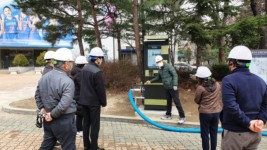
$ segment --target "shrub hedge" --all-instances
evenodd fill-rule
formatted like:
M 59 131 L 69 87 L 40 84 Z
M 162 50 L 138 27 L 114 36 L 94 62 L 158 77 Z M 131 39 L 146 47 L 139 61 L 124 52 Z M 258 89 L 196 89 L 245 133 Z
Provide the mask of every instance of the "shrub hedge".
M 36 59 L 36 64 L 40 66 L 43 66 L 45 63 L 44 56 L 46 52 L 47 51 L 43 51 L 43 52 L 39 54 L 39 55 Z
M 29 64 L 29 62 L 25 55 L 21 54 L 17 54 L 17 56 L 16 54 L 13 60 L 12 63 L 14 66 L 28 66 Z
M 138 68 L 137 66 L 132 64 L 128 61 L 117 61 L 115 62 L 106 62 L 101 65 L 101 68 L 103 72 L 105 83 L 105 87 L 109 89 L 110 90 L 121 91 L 122 92 L 128 91 L 131 87 L 131 85 L 138 76 Z
M 213 78 L 214 78 L 218 81 L 222 81 L 223 78 L 230 73 L 229 69 L 227 64 L 216 64 L 212 65 L 211 71 L 212 73 Z

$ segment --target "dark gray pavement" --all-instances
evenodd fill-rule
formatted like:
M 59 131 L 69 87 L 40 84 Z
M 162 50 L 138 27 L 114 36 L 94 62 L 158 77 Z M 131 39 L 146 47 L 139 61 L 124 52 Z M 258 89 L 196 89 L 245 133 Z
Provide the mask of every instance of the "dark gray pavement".
M 101 118 L 101 128 L 99 136 L 99 146 L 109 150 L 187 150 L 196 150 L 201 149 L 201 139 L 199 133 L 185 133 L 165 131 L 148 124 L 139 117 L 103 116 Z M 33 110 L 21 109 L 16 109 L 8 106 L 11 102 L 33 97 L 36 85 L 41 75 L 26 74 L 20 75 L 12 75 L 0 74 L 0 108 L 2 108 L 0 111 L 0 150 L 34 150 L 38 149 L 41 143 L 43 134 L 43 130 L 35 127 L 36 116 L 34 115 Z M 267 138 L 264 136 L 258 150 L 267 150 Z M 77 137 L 76 140 L 77 149 L 83 150 L 82 137 Z M 221 139 L 220 134 L 218 134 L 218 149 L 220 149 L 220 143 Z M 179 127 L 178 125 L 172 122 L 165 122 L 171 125 Z M 182 126 L 191 126 L 190 122 L 188 124 Z

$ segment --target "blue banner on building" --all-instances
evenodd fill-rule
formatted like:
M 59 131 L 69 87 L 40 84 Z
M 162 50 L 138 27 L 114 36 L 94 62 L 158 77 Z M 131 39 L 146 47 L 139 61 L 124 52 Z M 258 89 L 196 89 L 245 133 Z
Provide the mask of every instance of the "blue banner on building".
M 25 14 L 19 10 L 13 8 L 11 4 L 14 4 L 12 0 L 5 0 L 0 2 L 0 47 L 3 48 L 12 48 L 16 47 L 31 48 L 48 48 L 52 47 L 51 43 L 48 42 L 44 40 L 44 39 L 46 35 L 46 31 L 42 29 L 36 29 L 38 28 L 34 25 L 41 21 L 41 20 L 36 13 L 32 12 L 31 8 L 27 10 Z M 63 47 L 72 48 L 72 43 L 71 45 L 72 40 L 71 35 L 67 37 L 63 38 L 54 45 L 53 47 L 57 48 L 58 47 Z M 56 25 L 58 24 L 57 20 L 53 19 L 48 19 L 50 20 L 42 20 L 42 22 L 46 23 L 43 25 Z

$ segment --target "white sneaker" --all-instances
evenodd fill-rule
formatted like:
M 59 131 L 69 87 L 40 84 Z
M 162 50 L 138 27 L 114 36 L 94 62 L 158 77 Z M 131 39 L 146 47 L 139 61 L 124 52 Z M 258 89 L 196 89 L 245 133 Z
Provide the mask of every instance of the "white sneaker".
M 186 120 L 186 118 L 179 118 L 178 120 L 178 124 L 183 124 Z
M 76 135 L 76 136 L 83 137 L 83 131 L 78 131 Z
M 171 120 L 173 118 L 169 115 L 165 115 L 160 118 L 163 120 Z

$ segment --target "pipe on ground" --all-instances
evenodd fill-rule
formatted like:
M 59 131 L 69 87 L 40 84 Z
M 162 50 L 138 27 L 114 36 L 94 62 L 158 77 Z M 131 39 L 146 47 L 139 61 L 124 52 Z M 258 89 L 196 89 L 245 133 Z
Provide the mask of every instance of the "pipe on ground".
M 156 122 L 152 120 L 143 114 L 139 109 L 135 103 L 133 99 L 133 91 L 135 91 L 134 89 L 130 89 L 128 93 L 128 96 L 131 104 L 135 111 L 146 121 L 152 125 L 153 125 L 159 128 L 169 131 L 179 132 L 194 133 L 200 133 L 200 128 L 181 128 L 177 127 L 169 126 L 162 124 Z M 262 133 L 263 136 L 267 136 L 267 132 L 265 131 L 263 132 Z M 222 128 L 219 128 L 218 131 L 220 133 L 222 132 Z

